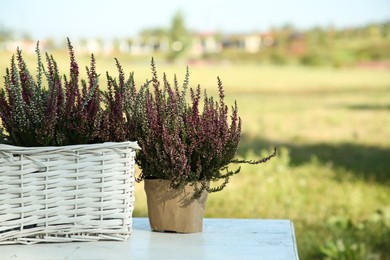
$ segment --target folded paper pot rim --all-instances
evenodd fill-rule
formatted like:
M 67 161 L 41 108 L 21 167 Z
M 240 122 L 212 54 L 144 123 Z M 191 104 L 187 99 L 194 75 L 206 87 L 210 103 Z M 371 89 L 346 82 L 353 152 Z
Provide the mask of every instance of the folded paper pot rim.
M 165 232 L 192 233 L 201 232 L 203 227 L 203 220 L 205 207 L 208 193 L 204 191 L 199 199 L 191 200 L 192 196 L 194 193 L 194 187 L 188 184 L 184 188 L 178 189 L 174 189 L 170 188 L 170 181 L 158 179 L 145 179 L 144 184 L 147 200 L 149 222 L 152 230 L 156 231 Z
M 105 143 L 49 147 L 23 147 L 0 144 L 0 244 L 29 244 L 41 242 L 68 242 L 73 241 L 126 240 L 132 232 L 132 214 L 134 207 L 134 196 L 135 150 L 139 149 L 137 142 L 109 142 Z

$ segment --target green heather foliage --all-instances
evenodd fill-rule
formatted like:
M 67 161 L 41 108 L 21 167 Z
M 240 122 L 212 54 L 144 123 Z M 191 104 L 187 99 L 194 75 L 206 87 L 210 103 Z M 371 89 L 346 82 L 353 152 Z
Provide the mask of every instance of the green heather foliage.
M 7 139 L 12 145 L 27 146 L 56 146 L 78 144 L 96 143 L 106 141 L 125 141 L 127 136 L 124 126 L 122 108 L 117 105 L 124 101 L 115 93 L 113 97 L 112 89 L 116 84 L 114 80 L 108 78 L 109 93 L 105 95 L 105 100 L 101 100 L 102 96 L 99 90 L 99 76 L 96 72 L 95 59 L 91 54 L 90 67 L 86 67 L 87 81 L 79 79 L 79 70 L 71 43 L 68 38 L 68 46 L 70 58 L 70 68 L 69 77 L 61 76 L 55 59 L 50 55 L 46 53 L 46 69 L 43 63 L 38 43 L 36 48 L 37 60 L 36 80 L 31 74 L 22 56 L 22 51 L 18 49 L 16 55 L 12 55 L 10 69 L 6 69 L 4 80 L 5 88 L 0 89 L 0 118 L 5 129 L 8 134 Z M 104 110 L 101 105 L 102 101 L 106 101 L 107 105 Z M 47 79 L 45 87 L 42 79 Z
M 4 142 L 5 138 L 4 130 L 0 125 L 0 143 Z
M 224 101 L 224 92 L 222 82 L 218 77 L 219 100 L 215 101 L 213 97 L 209 97 L 205 90 L 203 96 L 203 109 L 199 109 L 202 99 L 202 92 L 199 85 L 195 88 L 189 88 L 189 74 L 188 69 L 182 86 L 180 87 L 175 75 L 172 85 L 168 80 L 165 73 L 162 82 L 159 81 L 154 61 L 152 59 L 152 80 L 147 81 L 137 92 L 132 73 L 126 83 L 121 73 L 119 82 L 126 85 L 126 114 L 129 126 L 129 137 L 138 141 L 142 149 L 141 153 L 137 156 L 136 161 L 143 171 L 137 180 L 140 181 L 146 178 L 154 178 L 170 180 L 172 188 L 180 188 L 187 184 L 194 184 L 200 180 L 200 188 L 195 185 L 197 191 L 194 197 L 199 196 L 202 191 L 215 192 L 222 190 L 226 185 L 232 175 L 239 173 L 240 168 L 232 171 L 227 168 L 230 163 L 240 163 L 259 164 L 267 161 L 276 155 L 276 151 L 272 154 L 260 160 L 255 161 L 233 160 L 240 140 L 241 132 L 241 120 L 238 115 L 237 103 L 232 108 L 232 112 L 229 117 L 228 107 Z M 211 187 L 209 182 L 216 182 L 223 179 L 223 183 L 216 187 Z M 188 90 L 190 95 L 187 102 Z

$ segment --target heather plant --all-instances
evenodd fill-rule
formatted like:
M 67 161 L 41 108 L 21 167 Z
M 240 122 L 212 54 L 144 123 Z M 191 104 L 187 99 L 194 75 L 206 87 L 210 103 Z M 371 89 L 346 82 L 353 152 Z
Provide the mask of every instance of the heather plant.
M 8 134 L 7 138 L 12 145 L 29 146 L 55 146 L 94 143 L 105 141 L 123 141 L 126 134 L 116 135 L 121 131 L 125 131 L 124 128 L 119 130 L 107 125 L 113 122 L 117 122 L 117 118 L 110 118 L 114 114 L 111 106 L 102 109 L 102 95 L 99 89 L 99 76 L 96 72 L 96 59 L 91 55 L 90 67 L 86 67 L 87 80 L 79 80 L 79 67 L 76 61 L 73 47 L 68 38 L 68 47 L 70 58 L 70 65 L 69 78 L 65 75 L 61 76 L 56 62 L 52 55 L 46 54 L 46 69 L 43 63 L 38 42 L 36 47 L 37 63 L 36 79 L 32 76 L 22 56 L 22 52 L 19 48 L 16 54 L 11 57 L 10 69 L 6 69 L 4 80 L 5 88 L 0 89 L 0 118 L 5 129 Z M 108 81 L 109 86 L 114 85 L 113 80 Z M 123 118 L 123 111 L 120 116 Z
M 143 152 L 137 155 L 136 161 L 142 170 L 138 180 L 153 178 L 171 180 L 171 188 L 180 188 L 187 184 L 194 184 L 199 181 L 201 186 L 194 185 L 196 190 L 195 197 L 199 196 L 205 190 L 209 192 L 216 192 L 221 190 L 227 185 L 229 178 L 240 172 L 240 167 L 234 170 L 228 170 L 229 163 L 238 164 L 242 163 L 259 164 L 267 161 L 276 155 L 276 151 L 272 154 L 262 159 L 255 161 L 240 160 L 234 159 L 240 140 L 241 132 L 241 120 L 238 114 L 237 102 L 231 109 L 231 115 L 224 99 L 224 91 L 222 81 L 217 79 L 219 98 L 215 100 L 204 91 L 202 97 L 202 91 L 199 85 L 195 88 L 189 88 L 189 74 L 188 69 L 183 83 L 180 87 L 175 74 L 172 85 L 164 72 L 162 83 L 158 78 L 155 64 L 153 59 L 151 65 L 153 79 L 148 81 L 137 90 L 134 83 L 133 74 L 131 74 L 124 87 L 126 102 L 125 110 L 129 129 L 129 138 L 137 140 Z M 220 181 L 217 185 L 211 186 L 210 183 Z

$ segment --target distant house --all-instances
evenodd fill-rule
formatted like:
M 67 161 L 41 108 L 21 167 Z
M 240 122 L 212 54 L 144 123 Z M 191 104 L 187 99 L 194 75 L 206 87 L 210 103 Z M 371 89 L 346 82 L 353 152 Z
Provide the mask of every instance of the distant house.
M 169 42 L 167 38 L 164 38 L 151 36 L 149 37 L 137 37 L 126 40 L 122 40 L 120 43 L 120 48 L 119 46 L 120 51 L 125 52 L 127 52 L 134 55 L 143 55 L 158 52 L 167 52 L 169 49 Z
M 21 49 L 23 52 L 28 53 L 34 53 L 36 48 L 36 44 L 38 43 L 28 40 L 7 40 L 9 41 L 5 41 L 2 45 L 2 47 L 5 51 L 14 52 L 18 49 L 17 48 Z M 40 45 L 40 49 L 43 50 L 45 49 L 45 42 L 43 41 L 39 43 Z
M 275 40 L 273 34 L 269 32 L 261 34 L 262 42 L 262 46 L 265 47 L 270 47 L 274 45 L 275 44 Z
M 259 51 L 261 49 L 262 45 L 262 38 L 260 34 L 254 33 L 252 34 L 234 34 L 226 35 L 223 37 L 222 44 L 223 49 L 234 49 L 243 51 L 251 53 L 255 53 Z
M 294 33 L 290 35 L 289 40 L 288 52 L 293 55 L 298 56 L 300 56 L 306 53 L 307 45 L 304 35 L 300 33 Z
M 222 45 L 220 41 L 218 39 L 219 37 L 217 33 L 209 32 L 197 32 L 192 34 L 192 41 L 191 54 L 195 56 L 200 56 L 204 54 L 211 53 L 217 53 L 221 51 L 222 49 Z

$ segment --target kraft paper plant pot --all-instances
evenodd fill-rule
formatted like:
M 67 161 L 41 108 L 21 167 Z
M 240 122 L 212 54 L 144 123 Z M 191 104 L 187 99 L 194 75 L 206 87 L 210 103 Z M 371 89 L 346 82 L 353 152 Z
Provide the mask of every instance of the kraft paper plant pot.
M 208 193 L 204 191 L 200 198 L 195 200 L 191 200 L 195 188 L 187 184 L 183 189 L 174 189 L 170 188 L 170 181 L 157 179 L 144 179 L 144 186 L 147 198 L 148 213 L 151 229 L 155 231 L 166 232 L 189 233 L 202 232 L 204 211 Z
M 126 240 L 132 232 L 132 214 L 134 206 L 134 166 L 135 150 L 140 148 L 135 142 L 119 142 L 117 143 L 107 143 L 50 147 L 23 147 L 0 144 L 0 244 L 31 244 L 41 242 L 60 242 L 110 240 Z

